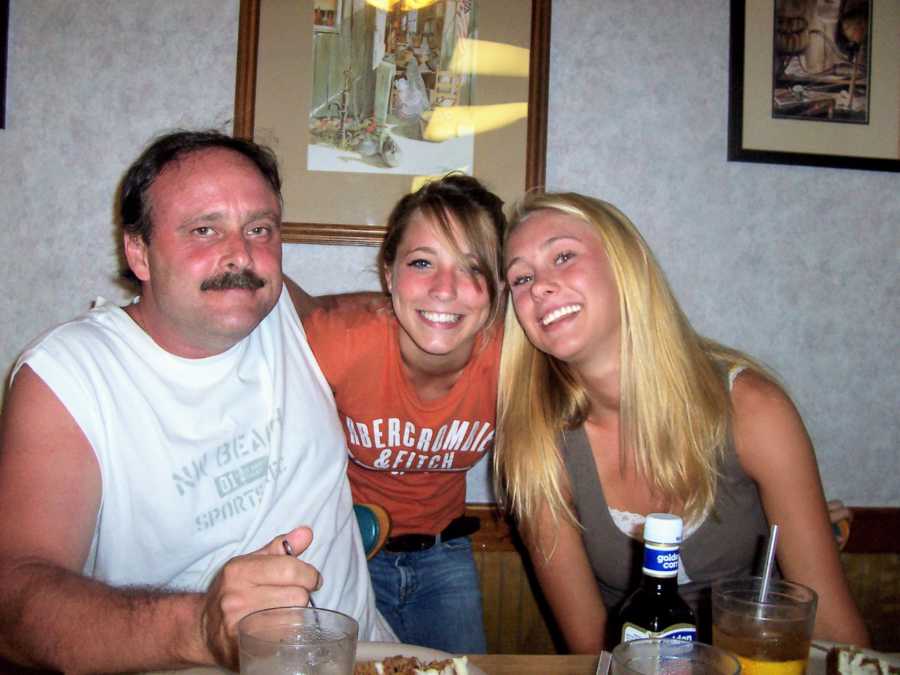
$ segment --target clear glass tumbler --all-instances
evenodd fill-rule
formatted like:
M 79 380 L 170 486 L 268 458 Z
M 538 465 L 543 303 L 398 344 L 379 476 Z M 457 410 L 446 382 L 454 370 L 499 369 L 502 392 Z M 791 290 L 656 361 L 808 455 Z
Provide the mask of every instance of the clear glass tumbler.
M 353 618 L 339 612 L 309 607 L 290 606 L 261 610 L 245 616 L 238 624 L 238 633 L 241 675 L 352 675 L 354 665 L 358 630 L 358 624 Z
M 800 584 L 782 580 L 770 580 L 765 599 L 760 598 L 762 577 L 749 577 L 723 581 L 714 586 L 712 595 L 713 641 L 715 645 L 736 654 L 741 663 L 744 675 L 805 675 L 816 610 L 817 596 L 813 590 Z
M 647 638 L 621 643 L 612 650 L 611 675 L 740 675 L 741 669 L 739 662 L 733 655 L 715 647 L 704 643 L 662 638 Z

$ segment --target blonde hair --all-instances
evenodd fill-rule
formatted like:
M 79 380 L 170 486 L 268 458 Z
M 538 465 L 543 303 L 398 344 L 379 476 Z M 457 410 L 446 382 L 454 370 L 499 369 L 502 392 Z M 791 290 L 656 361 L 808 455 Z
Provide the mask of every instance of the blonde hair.
M 738 365 L 771 377 L 761 366 L 745 355 L 696 334 L 674 296 L 662 270 L 641 234 L 626 216 L 609 203 L 573 193 L 530 193 L 516 207 L 505 237 L 536 211 L 554 210 L 575 217 L 593 226 L 600 239 L 617 286 L 621 322 L 619 451 L 624 462 L 632 458 L 637 472 L 666 503 L 680 507 L 681 515 L 689 522 L 704 513 L 715 500 L 719 465 L 730 433 L 731 403 L 725 372 Z M 559 446 L 564 432 L 585 422 L 591 404 L 587 392 L 567 364 L 534 348 L 521 328 L 511 305 L 507 307 L 498 396 L 498 427 L 494 459 L 495 488 L 500 499 L 526 529 L 545 503 L 554 522 L 562 518 L 573 524 L 579 524 L 567 498 L 568 483 Z

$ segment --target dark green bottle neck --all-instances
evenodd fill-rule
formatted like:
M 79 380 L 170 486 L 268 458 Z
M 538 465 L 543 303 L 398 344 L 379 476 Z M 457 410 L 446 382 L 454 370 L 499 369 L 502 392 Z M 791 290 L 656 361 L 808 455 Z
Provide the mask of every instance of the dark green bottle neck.
M 678 594 L 678 587 L 677 576 L 664 578 L 655 577 L 644 574 L 642 580 L 642 587 L 646 592 L 657 595 L 674 594 Z

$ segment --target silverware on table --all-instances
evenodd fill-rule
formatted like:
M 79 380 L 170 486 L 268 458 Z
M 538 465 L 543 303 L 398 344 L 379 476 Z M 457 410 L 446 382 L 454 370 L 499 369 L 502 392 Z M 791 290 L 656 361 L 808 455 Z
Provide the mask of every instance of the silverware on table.
M 283 549 L 287 555 L 292 557 L 296 557 L 292 547 L 288 540 L 286 538 L 282 540 Z M 316 606 L 313 600 L 311 591 L 308 596 L 308 603 L 309 607 L 316 608 Z
M 595 675 L 607 675 L 610 669 L 612 658 L 611 653 L 607 651 L 601 651 L 600 657 L 598 663 Z

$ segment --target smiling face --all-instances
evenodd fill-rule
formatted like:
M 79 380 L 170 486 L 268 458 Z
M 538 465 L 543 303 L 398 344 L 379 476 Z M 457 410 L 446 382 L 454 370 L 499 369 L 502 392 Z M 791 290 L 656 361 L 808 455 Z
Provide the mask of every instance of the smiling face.
M 415 212 L 407 225 L 393 264 L 385 268 L 385 280 L 391 296 L 394 313 L 400 325 L 400 347 L 406 364 L 433 364 L 437 361 L 455 367 L 463 367 L 468 360 L 477 335 L 486 325 L 490 312 L 490 300 L 484 280 L 476 270 L 477 261 L 455 223 L 453 229 L 466 265 L 458 258 L 439 228 L 420 212 Z
M 578 368 L 588 367 L 594 361 L 618 357 L 620 334 L 620 308 L 616 283 L 599 235 L 592 225 L 577 217 L 550 208 L 531 213 L 513 229 L 506 243 L 506 278 L 518 320 L 527 336 L 536 348 Z
M 161 347 L 179 356 L 198 358 L 223 352 L 248 335 L 275 305 L 282 288 L 281 264 L 280 207 L 278 197 L 253 163 L 235 151 L 217 148 L 196 152 L 166 167 L 148 189 L 153 226 L 149 244 L 138 235 L 125 235 L 125 252 L 129 265 L 142 284 L 141 303 L 130 306 L 128 311 Z

